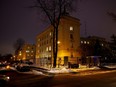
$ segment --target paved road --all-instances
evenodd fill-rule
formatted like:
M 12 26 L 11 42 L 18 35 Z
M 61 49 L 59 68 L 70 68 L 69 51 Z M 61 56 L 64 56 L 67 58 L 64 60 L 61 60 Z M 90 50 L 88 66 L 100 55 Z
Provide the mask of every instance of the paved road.
M 14 72 L 9 74 L 13 77 L 11 77 L 11 81 L 5 86 L 8 87 L 116 87 L 116 70 L 115 72 L 111 72 L 99 74 L 89 75 L 83 75 L 73 74 L 69 74 L 55 75 L 54 77 L 50 77 L 37 75 L 23 74 Z

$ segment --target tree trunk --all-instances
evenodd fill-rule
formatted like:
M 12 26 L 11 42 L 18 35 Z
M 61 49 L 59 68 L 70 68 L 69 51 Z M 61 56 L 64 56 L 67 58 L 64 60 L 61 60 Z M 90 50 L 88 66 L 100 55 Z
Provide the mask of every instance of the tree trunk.
M 58 26 L 56 27 L 54 27 L 53 40 L 53 59 L 54 57 L 53 67 L 55 68 L 57 64 L 57 59 L 58 47 L 58 43 L 57 45 L 58 39 Z

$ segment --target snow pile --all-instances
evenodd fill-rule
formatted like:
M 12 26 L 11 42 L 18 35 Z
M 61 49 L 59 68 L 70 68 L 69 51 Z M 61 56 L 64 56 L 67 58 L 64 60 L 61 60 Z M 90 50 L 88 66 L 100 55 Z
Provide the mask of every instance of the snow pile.
M 53 73 L 69 73 L 69 70 L 64 67 L 65 68 L 58 68 L 60 69 L 54 68 L 53 68 L 48 72 Z
M 60 72 L 63 73 L 69 73 L 69 69 L 66 69 L 65 67 L 61 69 Z
M 33 74 L 38 75 L 43 75 L 43 73 L 39 71 L 35 70 L 32 70 Z
M 116 65 L 107 65 L 103 67 L 112 68 L 110 69 L 116 68 Z

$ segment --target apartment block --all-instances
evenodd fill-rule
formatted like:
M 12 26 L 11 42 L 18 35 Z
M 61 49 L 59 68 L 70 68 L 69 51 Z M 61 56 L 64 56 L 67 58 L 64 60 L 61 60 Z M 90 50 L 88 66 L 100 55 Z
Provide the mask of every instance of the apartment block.
M 59 27 L 58 30 L 58 51 L 57 62 L 57 66 L 68 66 L 69 62 L 71 64 L 79 64 L 80 55 L 79 53 L 79 49 L 78 51 L 80 44 L 80 20 L 76 18 L 69 16 L 63 16 L 60 21 Z M 45 29 L 46 30 L 37 35 L 36 40 L 36 64 L 40 65 L 38 66 L 52 67 L 53 63 L 53 27 L 51 24 L 49 27 Z
M 19 51 L 18 55 L 17 59 L 18 57 L 18 60 L 24 60 L 22 61 L 28 60 L 34 62 L 35 58 L 35 45 L 33 44 L 26 43 L 21 47 L 23 48 Z

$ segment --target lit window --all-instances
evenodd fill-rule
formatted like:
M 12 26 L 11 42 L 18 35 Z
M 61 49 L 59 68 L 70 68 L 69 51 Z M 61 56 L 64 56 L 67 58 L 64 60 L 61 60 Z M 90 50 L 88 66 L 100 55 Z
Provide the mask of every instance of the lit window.
M 48 47 L 46 47 L 46 51 L 48 51 Z
M 21 55 L 20 53 L 19 55 Z
M 80 42 L 83 43 L 83 41 Z
M 70 27 L 70 31 L 73 31 L 73 27 L 71 25 Z
M 86 44 L 86 41 L 84 41 L 84 44 Z
M 86 43 L 89 44 L 89 42 Z
M 29 53 L 29 50 L 26 50 L 26 53 Z
M 49 46 L 49 51 L 51 51 L 51 46 Z
M 49 34 L 51 37 L 51 32 Z
M 100 44 L 103 46 L 104 46 L 104 44 Z

